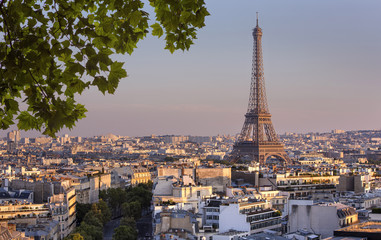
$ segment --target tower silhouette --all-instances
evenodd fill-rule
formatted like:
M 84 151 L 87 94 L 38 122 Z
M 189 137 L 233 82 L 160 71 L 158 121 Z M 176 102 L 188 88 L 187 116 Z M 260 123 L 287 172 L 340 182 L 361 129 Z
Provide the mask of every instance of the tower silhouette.
M 263 63 L 262 46 L 261 42 L 262 38 L 262 30 L 258 24 L 258 14 L 257 17 L 257 24 L 253 31 L 254 44 L 253 49 L 252 74 L 249 100 L 247 112 L 245 115 L 245 121 L 238 139 L 234 145 L 231 157 L 234 162 L 245 156 L 247 156 L 254 161 L 258 162 L 262 165 L 265 164 L 267 158 L 271 156 L 284 160 L 287 164 L 291 162 L 284 149 L 283 144 L 281 144 L 274 129 L 268 107 L 265 86 Z

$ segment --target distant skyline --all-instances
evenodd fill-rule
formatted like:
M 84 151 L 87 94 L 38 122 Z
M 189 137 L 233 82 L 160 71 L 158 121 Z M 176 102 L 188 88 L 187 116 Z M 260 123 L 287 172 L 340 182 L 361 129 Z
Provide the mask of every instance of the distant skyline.
M 72 136 L 92 136 L 112 133 L 118 135 L 133 136 L 173 134 L 178 135 L 198 135 L 237 134 L 241 129 L 244 121 L 250 89 L 253 40 L 251 31 L 255 26 L 255 13 L 259 11 L 259 24 L 263 31 L 262 39 L 266 88 L 269 107 L 275 129 L 279 135 L 288 132 L 326 132 L 336 129 L 350 130 L 381 129 L 381 66 L 381 1 L 330 0 L 308 1 L 301 0 L 277 1 L 256 1 L 250 0 L 232 1 L 223 0 L 215 1 L 205 1 L 211 15 L 206 18 L 206 26 L 198 34 L 198 38 L 188 52 L 178 52 L 171 54 L 164 49 L 164 41 L 150 36 L 138 44 L 138 49 L 130 56 L 116 56 L 117 60 L 124 61 L 129 77 L 121 81 L 115 94 L 104 96 L 95 89 L 88 91 L 77 99 L 88 108 L 87 118 L 80 120 L 71 132 L 65 129 L 59 135 L 67 133 Z M 39 136 L 36 132 L 23 133 L 22 136 Z M 0 136 L 4 137 L 9 130 L 1 131 Z M 146 2 L 148 12 L 153 13 L 151 9 Z

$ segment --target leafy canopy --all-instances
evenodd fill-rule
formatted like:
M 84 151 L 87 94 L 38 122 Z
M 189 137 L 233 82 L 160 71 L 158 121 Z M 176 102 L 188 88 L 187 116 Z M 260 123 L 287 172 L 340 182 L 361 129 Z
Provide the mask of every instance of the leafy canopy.
M 114 232 L 112 239 L 115 240 L 133 240 L 137 239 L 137 234 L 136 229 L 130 226 L 122 225 L 118 227 L 117 227 Z
M 79 119 L 85 117 L 86 109 L 83 105 L 76 102 L 75 98 L 85 90 L 93 86 L 103 93 L 113 94 L 118 86 L 120 80 L 128 76 L 122 62 L 115 61 L 110 57 L 114 54 L 131 54 L 136 47 L 138 42 L 146 36 L 150 29 L 152 35 L 165 38 L 165 46 L 171 53 L 178 49 L 187 50 L 196 38 L 196 31 L 204 26 L 205 18 L 209 14 L 205 6 L 204 0 L 149 0 L 150 5 L 155 9 L 155 22 L 149 26 L 149 14 L 143 10 L 144 3 L 139 0 L 0 0 L 0 7 L 0 128 L 7 129 L 18 120 L 17 127 L 22 130 L 36 129 L 47 135 L 54 137 L 57 132 L 64 127 L 71 129 Z M 26 102 L 26 108 L 20 107 L 20 101 Z
M 84 237 L 79 233 L 75 233 L 71 234 L 67 237 L 63 240 L 84 240 Z

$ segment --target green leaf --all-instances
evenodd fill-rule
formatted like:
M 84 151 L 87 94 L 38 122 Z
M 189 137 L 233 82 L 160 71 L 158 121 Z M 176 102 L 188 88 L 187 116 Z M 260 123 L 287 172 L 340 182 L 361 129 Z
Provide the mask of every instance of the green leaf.
M 97 86 L 100 92 L 101 91 L 104 95 L 107 90 L 108 88 L 108 83 L 105 77 L 101 76 L 96 76 L 93 81 L 92 84 L 93 85 Z
M 25 131 L 33 129 L 40 130 L 41 122 L 39 122 L 36 118 L 26 111 L 22 111 L 17 118 L 19 120 L 17 125 L 20 130 L 25 130 Z
M 5 99 L 4 102 L 4 104 L 6 108 L 9 113 L 14 113 L 18 111 L 19 110 L 19 106 L 18 102 L 12 99 Z
M 163 34 L 163 30 L 160 25 L 159 23 L 154 23 L 156 24 L 152 24 L 151 27 L 153 29 L 152 31 L 152 35 L 154 36 L 158 36 L 160 38 Z
M 129 18 L 130 20 L 130 24 L 134 27 L 136 27 L 139 23 L 141 21 L 142 15 L 140 11 L 135 11 L 131 13 Z
M 75 60 L 77 60 L 81 62 L 82 60 L 83 62 L 83 54 L 80 52 L 79 52 L 73 56 L 77 59 Z
M 121 67 L 123 67 L 123 63 L 119 62 L 114 62 L 111 66 L 110 75 L 109 73 L 108 80 L 108 84 L 109 82 L 108 88 L 108 92 L 113 94 L 118 86 L 120 79 L 121 79 L 128 76 L 127 75 L 126 71 Z

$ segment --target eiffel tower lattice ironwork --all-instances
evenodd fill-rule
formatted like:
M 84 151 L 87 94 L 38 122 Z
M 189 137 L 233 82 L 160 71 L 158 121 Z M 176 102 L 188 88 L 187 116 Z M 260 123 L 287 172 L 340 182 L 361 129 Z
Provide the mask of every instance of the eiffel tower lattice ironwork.
M 262 30 L 258 24 L 258 15 L 257 17 L 257 24 L 253 31 L 254 42 L 253 51 L 253 57 L 251 83 L 250 94 L 247 113 L 245 115 L 245 121 L 241 132 L 238 139 L 234 145 L 231 157 L 232 161 L 236 161 L 242 157 L 247 156 L 254 161 L 258 162 L 262 165 L 265 164 L 267 158 L 271 156 L 284 160 L 288 165 L 291 161 L 284 149 L 284 147 L 279 140 L 272 123 L 268 107 L 266 95 L 263 64 L 262 47 L 261 41 L 262 37 Z

